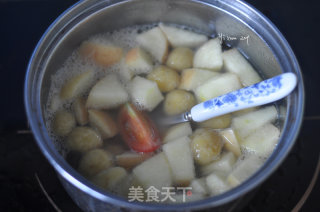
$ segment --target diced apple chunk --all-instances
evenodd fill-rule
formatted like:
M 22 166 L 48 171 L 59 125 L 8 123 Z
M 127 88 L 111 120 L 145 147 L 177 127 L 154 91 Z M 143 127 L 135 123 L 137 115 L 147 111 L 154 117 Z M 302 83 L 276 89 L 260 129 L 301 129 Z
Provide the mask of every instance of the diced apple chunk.
M 207 36 L 189 31 L 175 27 L 171 26 L 165 25 L 161 23 L 159 26 L 166 36 L 173 47 L 187 47 L 194 48 L 199 46 L 206 42 L 208 40 Z
M 221 135 L 224 141 L 224 148 L 229 151 L 233 153 L 235 156 L 239 157 L 241 155 L 241 151 L 239 143 L 232 129 L 227 129 L 220 131 L 220 135 Z
M 256 155 L 252 154 L 248 155 L 246 155 L 246 157 L 242 160 L 238 161 L 235 167 L 232 172 L 228 175 L 227 180 L 228 183 L 233 187 L 237 186 L 243 182 L 247 179 L 253 174 L 263 165 L 264 161 Z
M 101 66 L 108 67 L 117 63 L 121 60 L 123 55 L 123 51 L 122 48 L 110 45 L 96 43 L 91 41 L 86 41 L 81 44 L 81 45 L 79 49 L 79 53 L 81 56 L 90 58 L 96 63 Z
M 249 134 L 250 134 L 262 126 L 273 121 L 277 118 L 277 111 L 275 107 L 273 106 L 269 106 L 264 108 L 236 117 L 232 120 L 232 128 L 234 131 L 239 141 L 239 142 L 243 142 Z
M 160 153 L 145 161 L 133 169 L 132 174 L 133 172 L 133 176 L 138 182 L 140 184 L 145 188 L 143 189 L 147 189 L 151 186 L 155 186 L 154 187 L 160 190 L 164 187 L 167 187 L 172 185 L 172 178 L 171 169 L 168 163 L 168 162 L 167 158 L 164 153 Z
M 116 75 L 112 74 L 110 74 L 98 81 L 95 85 L 91 90 L 88 97 L 86 105 L 88 108 L 101 109 L 107 109 L 114 108 L 128 101 L 129 97 L 127 92 L 122 84 L 121 84 Z
M 130 88 L 130 93 L 133 103 L 137 105 L 139 107 L 141 107 L 149 111 L 152 111 L 164 98 L 161 93 L 157 85 L 157 83 L 147 79 L 137 76 L 132 80 Z
M 208 70 L 202 69 L 193 68 L 191 69 L 186 69 L 182 71 L 181 80 L 181 82 L 179 86 L 179 89 L 184 89 L 189 91 L 194 89 L 205 82 L 211 78 L 216 76 L 219 75 L 217 72 L 213 72 Z
M 222 67 L 223 63 L 222 56 L 222 51 L 220 41 L 217 37 L 208 41 L 201 46 L 195 53 L 193 61 L 193 67 L 196 68 L 201 68 L 208 69 L 214 71 L 219 71 Z
M 152 156 L 152 154 L 144 153 L 144 154 L 132 152 L 126 152 L 122 154 L 116 156 L 115 159 L 117 165 L 123 167 L 127 169 L 130 169 L 138 165 Z
M 99 173 L 92 178 L 92 182 L 98 186 L 102 188 L 110 191 L 114 190 L 120 183 L 121 181 L 127 177 L 127 173 L 125 169 L 121 167 L 112 167 Z
M 137 42 L 156 59 L 159 63 L 164 63 L 167 57 L 168 53 L 169 44 L 166 37 L 162 31 L 158 26 L 154 28 L 140 34 L 136 37 Z
M 231 171 L 237 159 L 235 155 L 231 152 L 227 152 L 222 155 L 220 159 L 209 164 L 201 167 L 200 170 L 202 176 L 205 176 L 215 172 L 219 173 L 224 176 L 227 176 Z
M 245 59 L 237 49 L 233 49 L 225 51 L 222 54 L 224 65 L 224 67 L 227 71 L 238 75 L 239 78 L 244 87 L 260 82 L 262 80 L 258 74 L 253 68 L 250 63 Z
M 88 112 L 86 106 L 86 100 L 84 98 L 80 97 L 74 101 L 74 102 L 72 106 L 75 116 L 76 120 L 79 125 L 86 125 L 88 122 Z
M 199 178 L 192 180 L 192 182 L 190 184 L 191 189 L 192 187 L 192 192 L 198 193 L 200 194 L 207 195 L 208 193 L 208 189 L 207 187 L 205 178 Z
M 242 147 L 257 154 L 257 155 L 267 157 L 272 152 L 276 145 L 279 139 L 280 133 L 279 129 L 273 125 L 271 124 L 266 124 L 259 128 L 251 134 L 245 139 L 241 142 L 241 147 Z
M 195 89 L 195 94 L 197 98 L 198 102 L 203 102 L 219 96 L 239 89 L 242 87 L 237 76 L 234 74 L 229 73 L 225 73 L 212 78 L 201 85 Z
M 146 52 L 142 49 L 138 47 L 131 49 L 127 54 L 125 58 L 125 63 L 130 70 L 134 70 L 133 71 L 135 74 L 148 73 L 152 70 L 153 67 L 152 60 L 151 56 Z
M 94 74 L 93 70 L 89 70 L 89 71 L 84 72 L 73 77 L 65 83 L 61 89 L 60 94 L 60 98 L 64 100 L 68 100 L 76 97 L 81 95 L 87 91 L 90 87 L 92 84 L 94 80 Z
M 212 196 L 213 195 L 218 195 L 227 191 L 231 188 L 228 184 L 224 179 L 224 178 L 218 175 L 213 173 L 214 174 L 210 174 L 206 179 L 206 182 Z
M 110 116 L 107 112 L 99 110 L 91 109 L 88 111 L 89 115 L 89 121 L 90 125 L 97 129 L 100 132 L 102 139 L 105 139 L 113 137 L 118 133 L 118 129 L 116 124 L 115 122 Z
M 195 169 L 194 165 L 193 158 L 190 146 L 190 139 L 186 136 L 182 137 L 170 142 L 163 145 L 163 152 L 164 152 L 168 159 L 169 164 L 171 168 L 173 176 L 173 181 L 176 185 L 187 186 L 195 177 Z
M 187 136 L 191 135 L 192 134 L 192 130 L 191 126 L 189 122 L 185 122 L 187 123 L 183 123 L 175 125 L 170 128 L 169 128 L 164 137 L 163 142 L 166 143 L 174 140 L 180 137 Z

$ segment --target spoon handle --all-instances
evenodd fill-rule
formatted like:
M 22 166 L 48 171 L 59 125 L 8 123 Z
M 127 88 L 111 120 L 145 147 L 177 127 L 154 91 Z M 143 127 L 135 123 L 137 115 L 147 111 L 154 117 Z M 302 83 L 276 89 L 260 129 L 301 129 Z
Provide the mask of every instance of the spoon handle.
M 226 114 L 232 112 L 256 106 L 267 104 L 278 100 L 290 94 L 297 84 L 297 80 L 296 76 L 292 73 L 285 73 L 272 78 L 271 78 L 255 84 L 248 87 L 243 88 L 204 102 L 197 105 L 192 108 L 190 112 L 191 117 L 193 121 L 199 122 L 207 120 L 211 118 Z

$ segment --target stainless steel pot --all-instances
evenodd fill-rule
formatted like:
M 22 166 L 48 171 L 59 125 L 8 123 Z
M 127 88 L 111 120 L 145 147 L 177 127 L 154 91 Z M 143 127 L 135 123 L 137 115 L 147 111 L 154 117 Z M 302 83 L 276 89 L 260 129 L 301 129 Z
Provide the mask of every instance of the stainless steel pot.
M 58 173 L 62 183 L 67 191 L 73 199 L 84 211 L 102 211 L 119 210 L 124 208 L 132 210 L 186 210 L 208 208 L 215 208 L 218 212 L 236 208 L 242 197 L 246 195 L 260 184 L 277 169 L 293 146 L 302 121 L 304 102 L 304 88 L 300 69 L 296 59 L 290 47 L 279 31 L 267 18 L 250 6 L 243 2 L 231 0 L 131 0 L 90 0 L 77 3 L 61 15 L 49 28 L 38 43 L 30 60 L 25 81 L 25 106 L 30 125 L 40 149 Z M 280 125 L 282 132 L 279 144 L 271 156 L 259 171 L 248 180 L 236 188 L 221 195 L 195 202 L 173 205 L 152 204 L 129 202 L 122 198 L 101 190 L 90 183 L 73 169 L 56 150 L 49 136 L 44 122 L 43 113 L 47 97 L 51 77 L 76 47 L 85 39 L 94 34 L 138 24 L 154 23 L 159 21 L 175 23 L 189 26 L 200 30 L 208 34 L 223 37 L 225 42 L 241 49 L 261 74 L 267 78 L 285 72 L 292 72 L 296 74 L 299 81 L 298 86 L 292 94 L 278 104 L 282 115 Z M 236 37 L 238 40 L 229 41 L 227 36 Z M 242 36 L 249 36 L 248 40 L 240 40 Z

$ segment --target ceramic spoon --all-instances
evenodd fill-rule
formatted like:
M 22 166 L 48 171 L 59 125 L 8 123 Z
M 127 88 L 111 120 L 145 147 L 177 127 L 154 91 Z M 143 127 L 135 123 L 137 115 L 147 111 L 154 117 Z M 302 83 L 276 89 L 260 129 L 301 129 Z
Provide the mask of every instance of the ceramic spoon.
M 297 80 L 296 76 L 292 73 L 285 73 L 274 77 L 255 84 L 226 94 L 201 103 L 196 105 L 189 111 L 179 115 L 162 118 L 160 118 L 160 124 L 165 125 L 169 125 L 184 122 L 191 121 L 200 122 L 232 112 L 248 108 L 262 105 L 277 101 L 278 100 L 285 97 L 291 93 L 297 84 Z

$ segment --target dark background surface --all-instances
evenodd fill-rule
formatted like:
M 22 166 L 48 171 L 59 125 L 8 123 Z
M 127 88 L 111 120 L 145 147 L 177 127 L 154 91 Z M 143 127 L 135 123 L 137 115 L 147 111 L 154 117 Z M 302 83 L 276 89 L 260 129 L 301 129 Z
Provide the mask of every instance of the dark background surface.
M 80 211 L 61 186 L 54 171 L 40 152 L 28 130 L 27 122 L 25 116 L 23 101 L 23 86 L 25 73 L 28 61 L 36 44 L 49 25 L 67 8 L 77 1 L 73 0 L 0 0 L 0 25 L 1 29 L 0 66 L 0 88 L 2 93 L 0 121 L 0 211 L 55 211 L 54 206 L 49 202 L 39 184 L 38 178 L 47 193 L 62 211 Z M 318 1 L 282 0 L 257 1 L 251 0 L 249 2 L 267 16 L 280 30 L 286 38 L 293 49 L 301 66 L 304 78 L 306 93 L 306 106 L 304 123 L 299 137 L 293 150 L 280 168 L 260 187 L 258 192 L 255 196 L 242 211 L 290 211 L 294 208 L 308 188 L 315 171 L 319 157 L 320 141 L 319 137 L 320 123 L 320 102 L 319 43 L 320 35 L 317 30 L 320 25 L 320 9 Z M 320 211 L 320 185 L 319 178 L 309 197 L 300 211 Z

